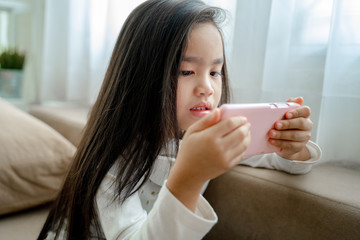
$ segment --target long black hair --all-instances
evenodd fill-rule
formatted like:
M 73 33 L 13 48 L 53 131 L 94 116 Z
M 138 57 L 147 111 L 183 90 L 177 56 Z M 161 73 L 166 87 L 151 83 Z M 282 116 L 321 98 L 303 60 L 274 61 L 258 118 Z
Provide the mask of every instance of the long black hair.
M 94 201 L 98 188 L 104 177 L 115 162 L 119 161 L 116 181 L 118 192 L 114 199 L 122 202 L 139 189 L 148 178 L 153 164 L 161 149 L 165 147 L 170 138 L 178 142 L 181 132 L 178 126 L 176 114 L 176 99 L 177 79 L 182 56 L 191 30 L 197 23 L 210 22 L 217 26 L 224 20 L 225 12 L 221 9 L 207 6 L 203 2 L 195 0 L 149 0 L 139 6 L 129 15 L 122 28 L 115 46 L 112 55 L 98 98 L 93 107 L 81 141 L 62 189 L 55 201 L 38 239 L 44 239 L 49 231 L 56 232 L 58 237 L 61 230 L 65 230 L 67 239 L 89 239 L 91 226 L 101 237 L 101 227 L 97 218 L 97 212 Z M 222 94 L 221 103 L 227 102 L 229 98 L 228 76 L 225 61 L 222 71 Z

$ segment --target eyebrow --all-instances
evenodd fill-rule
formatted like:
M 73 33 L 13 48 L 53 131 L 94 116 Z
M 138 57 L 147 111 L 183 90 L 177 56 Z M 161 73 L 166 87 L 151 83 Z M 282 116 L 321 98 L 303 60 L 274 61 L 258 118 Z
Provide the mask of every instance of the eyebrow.
M 204 62 L 204 59 L 199 57 L 186 56 L 181 60 L 187 62 L 192 62 L 199 63 Z M 212 61 L 212 65 L 219 65 L 224 63 L 224 59 L 222 58 L 217 58 Z

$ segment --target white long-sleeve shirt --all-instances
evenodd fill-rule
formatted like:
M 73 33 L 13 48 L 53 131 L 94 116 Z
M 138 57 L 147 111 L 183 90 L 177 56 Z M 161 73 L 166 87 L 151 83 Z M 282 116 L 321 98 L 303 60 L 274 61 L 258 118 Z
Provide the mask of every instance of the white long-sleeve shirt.
M 174 240 L 179 239 L 201 239 L 212 227 L 217 221 L 217 215 L 207 201 L 201 195 L 198 202 L 195 213 L 186 208 L 168 189 L 165 183 L 171 168 L 175 160 L 175 156 L 164 156 L 160 155 L 155 162 L 153 169 L 149 178 L 142 187 L 122 204 L 112 200 L 116 190 L 114 182 L 116 174 L 116 166 L 112 167 L 105 177 L 100 186 L 96 196 L 96 200 L 99 218 L 106 239 L 140 239 L 153 240 L 170 239 Z M 291 161 L 280 157 L 275 153 L 254 156 L 244 159 L 241 164 L 257 167 L 262 167 L 284 171 L 293 174 L 303 174 L 309 172 L 314 164 L 320 159 L 321 153 L 320 148 L 314 142 L 309 142 L 307 145 L 312 158 L 307 161 Z

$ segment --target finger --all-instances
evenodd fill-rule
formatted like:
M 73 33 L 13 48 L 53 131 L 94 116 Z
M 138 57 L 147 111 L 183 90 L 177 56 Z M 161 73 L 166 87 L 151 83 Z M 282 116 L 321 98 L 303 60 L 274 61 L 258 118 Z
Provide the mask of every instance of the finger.
M 286 101 L 289 102 L 294 102 L 300 104 L 298 105 L 302 105 L 304 101 L 303 97 L 298 97 L 294 98 L 290 98 Z
M 236 129 L 243 125 L 247 123 L 247 119 L 245 117 L 237 116 L 238 117 L 233 117 L 226 119 L 223 120 L 212 128 L 211 130 L 212 132 L 210 133 L 219 136 L 223 136 L 223 137 L 227 135 Z
M 198 132 L 210 127 L 214 125 L 220 121 L 220 111 L 218 108 L 216 109 L 207 115 L 201 118 L 201 119 L 190 126 L 187 132 L 191 133 L 192 132 Z
M 243 157 L 245 152 L 249 145 L 251 141 L 251 138 L 249 133 L 243 140 L 240 144 L 240 142 L 229 151 L 228 151 L 227 155 L 229 158 L 231 163 L 235 165 L 236 164 L 240 162 Z
M 308 118 L 304 118 L 300 117 L 302 118 L 296 118 L 284 120 L 280 120 L 275 123 L 274 126 L 276 130 L 293 130 L 297 129 L 306 131 L 307 130 L 311 130 L 313 125 L 312 121 Z
M 304 148 L 305 142 L 287 141 L 285 140 L 269 139 L 269 142 L 273 145 L 279 148 L 284 150 L 289 151 L 297 152 Z
M 244 140 L 250 135 L 250 123 L 245 123 L 247 124 L 242 125 L 238 128 L 235 129 L 223 138 L 222 143 L 230 148 L 232 147 L 236 147 L 237 145 L 241 145 Z
M 273 129 L 269 131 L 269 137 L 273 139 L 283 140 L 298 141 L 306 141 L 310 140 L 311 136 L 311 132 L 310 131 L 292 130 L 278 131 L 274 129 Z
M 306 106 L 302 106 L 302 107 L 297 108 L 293 110 L 288 111 L 285 115 L 286 118 L 289 119 L 294 118 L 303 117 L 307 118 L 310 117 L 311 113 L 311 111 L 310 107 Z

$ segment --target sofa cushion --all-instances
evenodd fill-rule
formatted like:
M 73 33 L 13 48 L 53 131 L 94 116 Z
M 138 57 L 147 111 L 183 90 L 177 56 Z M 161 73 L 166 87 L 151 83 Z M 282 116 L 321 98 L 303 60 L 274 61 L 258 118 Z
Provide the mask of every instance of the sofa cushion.
M 87 121 L 90 107 L 68 106 L 52 106 L 34 105 L 29 107 L 29 113 L 47 124 L 61 134 L 73 144 L 77 147 L 82 137 L 83 131 Z
M 204 239 L 208 240 L 219 239 L 274 239 L 278 240 L 287 239 L 359 239 L 360 233 L 360 176 L 359 171 L 338 166 L 325 162 L 315 166 L 310 173 L 303 175 L 292 175 L 279 171 L 242 166 L 238 166 L 210 182 L 204 195 L 213 207 L 219 217 L 219 221 Z
M 23 111 L 15 107 L 3 99 L 0 99 L 0 107 L 1 111 L 0 118 L 0 214 L 4 214 L 35 206 L 52 200 L 60 189 L 68 168 L 76 149 L 71 143 L 60 134 L 46 124 Z

